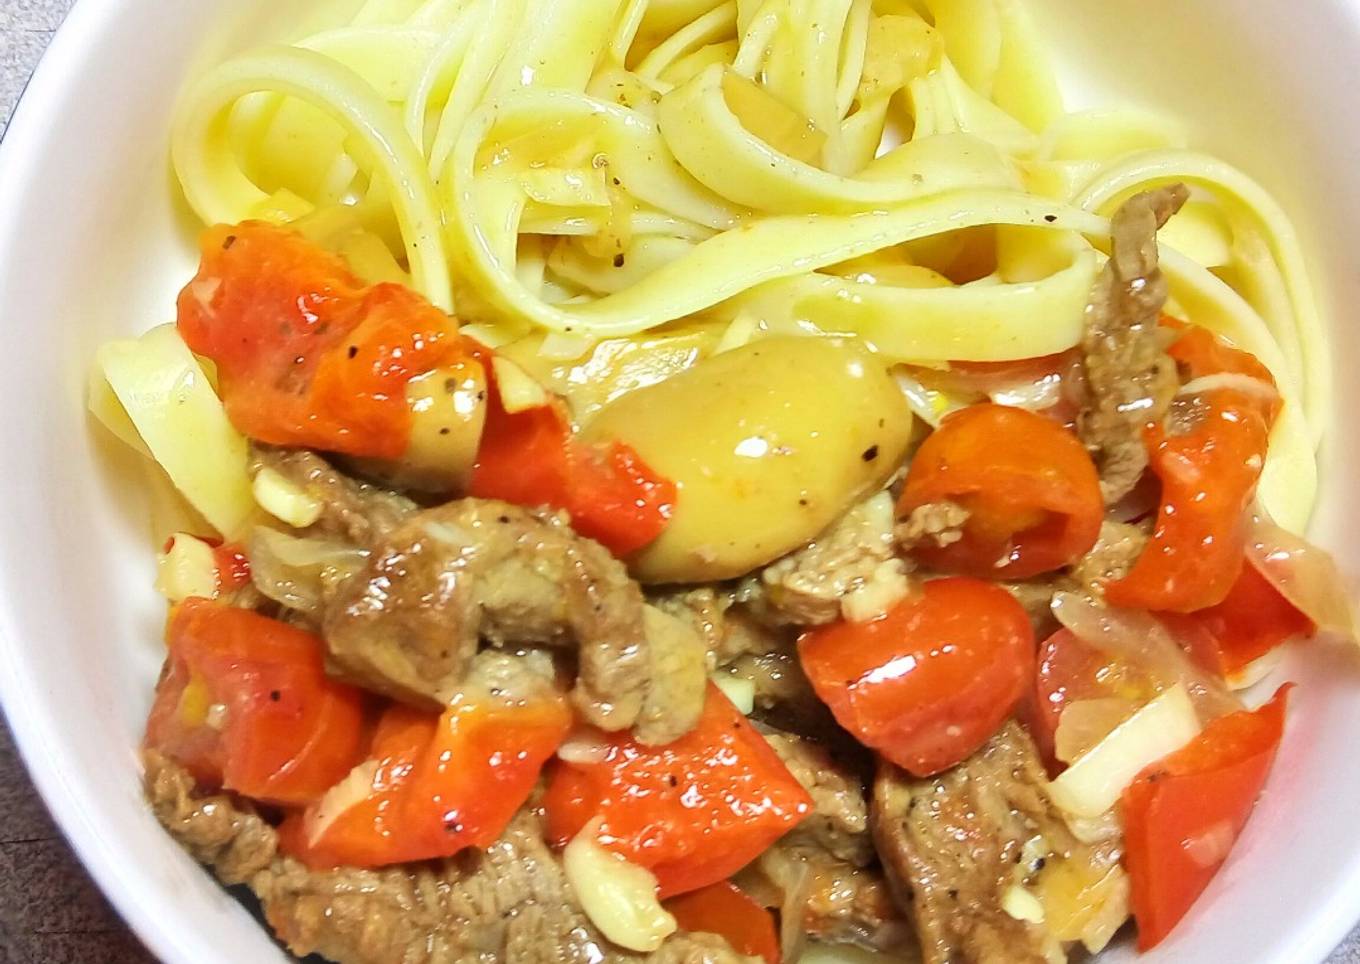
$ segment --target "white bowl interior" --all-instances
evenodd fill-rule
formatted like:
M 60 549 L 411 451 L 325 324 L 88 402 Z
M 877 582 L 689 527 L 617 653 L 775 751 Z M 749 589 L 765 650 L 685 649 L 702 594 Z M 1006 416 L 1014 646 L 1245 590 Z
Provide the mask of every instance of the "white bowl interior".
M 6 712 L 38 785 L 77 849 L 124 916 L 158 955 L 172 963 L 282 960 L 265 931 L 162 833 L 143 804 L 135 754 L 161 653 L 162 604 L 150 590 L 154 565 L 134 461 L 90 423 L 82 405 L 87 366 L 96 346 L 110 337 L 135 333 L 172 318 L 174 294 L 193 270 L 192 224 L 174 199 L 167 163 L 167 123 L 177 90 L 193 68 L 249 43 L 293 35 L 298 4 L 248 0 L 83 0 L 53 46 L 0 151 L 0 306 L 13 340 L 0 361 L 8 509 L 0 519 L 0 673 Z M 1180 114 L 1201 144 L 1243 167 L 1271 188 L 1297 220 L 1326 306 L 1360 304 L 1360 276 L 1350 263 L 1360 246 L 1360 130 L 1349 99 L 1351 66 L 1360 54 L 1360 4 L 1331 0 L 1244 7 L 1238 0 L 1148 4 L 1131 0 L 1039 0 L 1037 14 L 1048 29 L 1074 103 L 1132 102 Z M 1349 764 L 1360 729 L 1360 674 L 1352 654 L 1325 650 L 1292 655 L 1282 674 L 1299 681 L 1287 739 L 1266 795 L 1230 862 L 1184 925 L 1146 961 L 1197 960 L 1248 962 L 1322 959 L 1360 913 L 1360 768 Z M 1360 423 L 1342 418 L 1329 443 L 1324 498 L 1313 532 L 1353 572 L 1360 571 L 1360 500 L 1340 480 L 1355 477 Z M 1338 322 L 1335 333 L 1338 376 L 1360 361 L 1360 331 Z M 1355 380 L 1338 377 L 1337 413 L 1360 410 Z

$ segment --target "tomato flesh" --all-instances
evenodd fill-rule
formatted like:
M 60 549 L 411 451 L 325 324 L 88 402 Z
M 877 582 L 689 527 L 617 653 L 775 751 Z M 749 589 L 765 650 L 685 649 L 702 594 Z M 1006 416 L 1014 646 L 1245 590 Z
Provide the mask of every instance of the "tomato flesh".
M 409 445 L 412 415 L 405 394 L 410 379 L 465 358 L 469 347 L 458 335 L 456 322 L 408 288 L 392 283 L 364 286 L 341 260 L 293 231 L 262 222 L 211 227 L 202 236 L 200 270 L 178 299 L 178 330 L 191 350 L 215 362 L 221 395 L 232 423 L 245 435 L 266 442 L 385 459 L 400 459 Z
M 730 882 L 724 880 L 670 899 L 665 904 L 665 909 L 674 916 L 680 929 L 692 933 L 710 933 L 722 936 L 733 949 L 744 956 L 761 958 L 768 964 L 780 964 L 779 941 L 772 914 Z
M 184 765 L 203 787 L 227 789 L 261 801 L 283 804 L 308 803 L 319 796 L 360 760 L 364 738 L 364 697 L 359 689 L 330 680 L 323 669 L 323 642 L 313 635 L 248 610 L 215 604 L 205 599 L 191 597 L 174 609 L 167 631 L 169 654 L 148 722 L 145 744 Z
M 963 576 L 927 581 L 919 595 L 906 599 L 880 618 L 862 623 L 843 621 L 804 632 L 798 644 L 801 661 L 814 689 L 840 723 L 866 745 L 915 775 L 926 776 L 956 765 L 983 744 L 1002 724 L 1028 690 L 1034 673 L 1035 646 L 1032 627 L 1024 610 L 1009 593 L 995 585 Z
M 688 734 L 665 746 L 644 746 L 625 734 L 599 736 L 603 750 L 600 762 L 556 762 L 545 798 L 549 837 L 562 846 L 595 819 L 600 844 L 653 871 L 663 898 L 705 887 L 733 875 L 812 811 L 812 800 L 759 733 L 720 691 L 710 684 L 700 721 Z
M 1144 951 L 1161 942 L 1184 916 L 1220 868 L 1251 813 L 1271 767 L 1282 738 L 1289 685 L 1285 685 L 1263 708 L 1233 713 L 1210 722 L 1191 743 L 1141 772 L 1123 793 L 1120 806 L 1125 826 L 1125 863 L 1131 880 L 1133 913 L 1138 925 L 1138 947 Z
M 1195 641 L 1212 655 L 1208 667 L 1225 677 L 1232 676 L 1289 639 L 1308 637 L 1315 633 L 1316 625 L 1283 596 L 1275 586 L 1254 566 L 1246 562 L 1225 598 L 1218 604 L 1186 614 L 1166 613 L 1161 616 L 1183 640 Z
M 509 414 L 495 397 L 488 411 L 487 422 L 471 482 L 470 495 L 530 506 L 547 506 L 569 512 L 574 530 L 601 543 L 618 557 L 628 556 L 656 539 L 670 520 L 678 493 L 674 482 L 653 472 L 631 448 L 618 442 L 611 445 L 585 445 L 574 436 L 564 404 L 556 399 L 547 405 Z
M 1104 509 L 1095 465 L 1074 433 L 1052 420 L 1022 409 L 993 404 L 978 404 L 949 415 L 923 443 L 911 463 L 897 509 L 902 516 L 927 503 L 953 501 L 970 512 L 959 540 L 943 546 L 926 541 L 912 549 L 915 556 L 934 569 L 986 578 L 1026 578 L 1070 564 L 1086 553 L 1097 540 Z
M 396 704 L 389 707 L 380 720 L 366 764 L 358 772 L 357 782 L 316 803 L 306 813 L 291 817 L 281 839 L 284 850 L 316 869 L 342 866 L 372 867 L 451 856 L 468 847 L 485 847 L 496 841 L 533 790 L 544 762 L 556 751 L 572 722 L 565 699 L 540 699 L 510 706 L 458 697 L 444 713 L 431 713 Z
M 1244 375 L 1262 381 L 1263 392 L 1252 392 L 1239 387 L 1219 387 L 1198 394 L 1184 426 L 1173 432 L 1167 425 L 1152 425 L 1144 432 L 1151 468 L 1163 487 L 1152 539 L 1124 578 L 1106 584 L 1106 597 L 1112 604 L 1127 608 L 1190 612 L 1222 603 L 1240 576 L 1245 551 L 1247 516 L 1266 457 L 1270 427 L 1281 406 L 1268 372 L 1251 355 L 1228 347 L 1202 328 L 1188 326 L 1169 350 L 1188 381 L 1216 374 Z

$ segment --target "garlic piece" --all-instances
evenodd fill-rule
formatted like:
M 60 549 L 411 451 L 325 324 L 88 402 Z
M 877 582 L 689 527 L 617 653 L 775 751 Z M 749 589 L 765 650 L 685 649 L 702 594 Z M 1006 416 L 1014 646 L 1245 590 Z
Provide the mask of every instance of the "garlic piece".
M 564 870 L 568 881 L 587 916 L 606 938 L 627 949 L 639 952 L 654 952 L 678 926 L 674 917 L 663 909 L 658 900 L 656 878 L 646 869 L 631 863 L 624 857 L 606 850 L 595 840 L 599 824 L 597 820 L 590 823 L 568 843 L 563 853 Z

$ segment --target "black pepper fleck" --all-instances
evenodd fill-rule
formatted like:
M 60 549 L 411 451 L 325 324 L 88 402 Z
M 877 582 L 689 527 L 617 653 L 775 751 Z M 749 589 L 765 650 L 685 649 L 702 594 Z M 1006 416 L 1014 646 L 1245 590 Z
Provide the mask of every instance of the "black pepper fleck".
M 234 235 L 228 235 L 224 240 L 222 246 L 223 250 L 229 250 L 235 243 L 238 238 Z
M 269 694 L 270 700 L 274 702 L 279 702 L 281 699 L 281 691 L 277 690 L 271 690 Z
M 1049 214 L 1044 216 L 1044 220 L 1049 223 L 1057 222 L 1057 215 L 1053 214 Z
M 625 263 L 625 258 L 624 254 L 621 253 L 614 255 L 613 262 L 614 267 L 619 268 L 623 267 Z
M 446 426 L 447 427 L 441 427 L 439 431 L 439 435 L 448 435 L 450 432 L 450 428 Z
M 352 359 L 356 357 L 359 351 L 358 346 L 354 345 L 350 345 L 347 350 L 347 354 L 348 358 Z
M 872 445 L 862 453 L 862 460 L 866 462 L 874 461 L 877 458 L 879 449 L 877 445 Z

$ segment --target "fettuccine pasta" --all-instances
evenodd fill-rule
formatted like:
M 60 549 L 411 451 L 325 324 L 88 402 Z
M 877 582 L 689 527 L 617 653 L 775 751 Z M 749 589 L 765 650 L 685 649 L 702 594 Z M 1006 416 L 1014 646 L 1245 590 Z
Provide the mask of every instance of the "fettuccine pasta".
M 707 354 L 773 333 L 853 335 L 894 361 L 927 366 L 1027 358 L 1064 351 L 1080 341 L 1083 308 L 1108 248 L 1109 214 L 1136 191 L 1180 180 L 1193 188 L 1192 200 L 1163 232 L 1163 259 L 1175 308 L 1254 354 L 1270 368 L 1285 399 L 1260 492 L 1266 510 L 1291 529 L 1306 524 L 1316 488 L 1315 458 L 1329 395 L 1327 342 L 1290 223 L 1262 187 L 1222 161 L 1188 149 L 1175 123 L 1135 110 L 1066 113 L 1035 24 L 1015 0 L 369 0 L 349 24 L 225 62 L 198 80 L 180 106 L 174 137 L 174 165 L 189 202 L 206 224 L 258 218 L 303 222 L 347 204 L 366 238 L 383 242 L 420 292 L 461 318 L 468 333 L 506 351 L 541 378 L 590 363 L 595 380 L 608 377 L 609 359 L 653 354 L 667 360 L 641 368 L 645 385 Z M 586 413 L 561 378 L 553 386 Z

